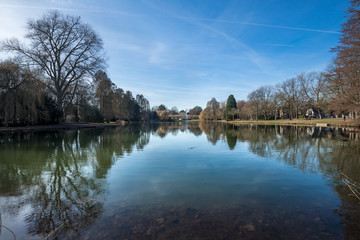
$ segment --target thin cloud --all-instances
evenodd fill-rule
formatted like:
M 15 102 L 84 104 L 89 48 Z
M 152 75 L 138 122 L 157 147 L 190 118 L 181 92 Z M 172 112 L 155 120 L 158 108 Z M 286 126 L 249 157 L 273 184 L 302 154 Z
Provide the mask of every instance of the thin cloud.
M 30 9 L 47 10 L 56 10 L 73 11 L 87 11 L 89 10 L 81 9 L 69 8 L 51 7 L 32 6 L 26 5 L 18 5 L 4 4 L 0 4 L 0 7 L 13 8 L 21 8 Z
M 171 85 L 163 84 L 146 83 L 142 82 L 134 82 L 130 83 L 133 85 L 137 85 L 148 88 L 151 87 L 155 89 L 174 89 L 172 90 L 168 90 L 171 91 L 183 91 L 187 92 L 191 91 L 195 91 L 193 87 L 180 87 Z
M 257 66 L 264 71 L 267 72 L 267 70 L 264 65 L 264 59 L 252 48 L 241 41 L 235 38 L 224 32 L 209 26 L 209 25 L 202 24 L 198 23 L 193 23 L 195 24 L 211 31 L 225 38 L 227 41 L 232 42 L 236 44 L 246 51 L 245 52 L 245 53 L 248 58 Z
M 162 43 L 158 42 L 157 41 L 154 48 L 150 49 L 149 54 L 149 62 L 152 63 L 156 64 L 160 64 L 164 63 L 165 60 L 164 57 L 163 57 L 166 51 L 166 45 Z
M 155 9 L 173 17 L 174 17 L 185 20 L 189 20 L 206 21 L 214 22 L 227 23 L 234 24 L 249 25 L 262 27 L 275 28 L 283 29 L 296 30 L 303 31 L 316 32 L 334 34 L 341 34 L 341 33 L 337 31 L 318 29 L 307 28 L 295 27 L 279 25 L 265 24 L 250 22 L 240 21 L 236 21 L 220 19 L 201 18 L 193 17 L 186 17 L 173 14 L 166 11 L 158 7 L 146 0 L 143 0 L 144 3 L 150 6 Z
M 234 21 L 218 19 L 199 18 L 191 17 L 178 17 L 180 18 L 189 20 L 208 21 L 215 22 L 228 23 L 235 24 L 248 25 L 264 27 L 273 28 L 285 29 L 296 30 L 314 32 L 326 33 L 333 34 L 340 34 L 340 32 L 336 31 L 326 30 L 316 29 L 306 28 L 294 27 L 278 25 L 264 24 L 250 22 Z
M 296 45 L 282 44 L 263 44 L 266 46 L 282 47 L 293 47 Z
M 143 0 L 144 3 L 162 13 L 174 18 L 180 19 L 191 24 L 193 24 L 212 32 L 220 36 L 221 36 L 229 42 L 235 43 L 237 45 L 244 49 L 246 55 L 250 60 L 252 62 L 261 69 L 266 72 L 267 72 L 266 68 L 264 66 L 264 59 L 252 48 L 246 44 L 239 40 L 226 33 L 201 22 L 202 18 L 186 17 L 179 16 L 178 14 L 171 12 L 169 12 L 161 8 L 146 0 Z
M 46 7 L 38 6 L 20 5 L 4 4 L 0 4 L 0 7 L 5 8 L 19 8 L 30 9 L 47 10 L 51 10 L 70 11 L 78 12 L 99 13 L 104 13 L 118 15 L 118 14 L 126 16 L 137 17 L 141 15 L 126 13 L 127 12 L 108 10 L 103 10 L 91 9 L 77 8 L 73 8 L 53 7 Z

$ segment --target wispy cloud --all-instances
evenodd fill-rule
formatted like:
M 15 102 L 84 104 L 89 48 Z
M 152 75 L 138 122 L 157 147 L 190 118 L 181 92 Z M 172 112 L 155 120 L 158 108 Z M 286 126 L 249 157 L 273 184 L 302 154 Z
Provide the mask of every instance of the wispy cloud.
M 191 86 L 187 87 L 182 87 L 166 84 L 155 84 L 151 82 L 146 83 L 144 82 L 133 82 L 130 84 L 135 85 L 136 85 L 140 87 L 147 88 L 151 88 L 160 90 L 163 89 L 167 89 L 170 91 L 182 91 L 186 92 L 193 91 L 195 92 L 198 91 Z
M 0 7 L 5 8 L 17 8 L 30 9 L 47 10 L 56 10 L 73 11 L 87 11 L 89 10 L 81 9 L 67 8 L 57 7 L 53 7 L 37 6 L 23 5 L 5 4 L 0 4 Z
M 295 30 L 313 32 L 325 33 L 334 34 L 341 34 L 340 32 L 331 30 L 317 29 L 309 28 L 297 27 L 280 25 L 266 24 L 252 22 L 242 21 L 237 21 L 222 19 L 202 18 L 185 16 L 181 16 L 170 13 L 158 7 L 146 0 L 143 0 L 144 3 L 153 8 L 166 14 L 180 19 L 189 20 L 203 21 L 212 22 L 226 23 L 233 24 L 248 25 L 262 27 L 273 28 L 284 29 Z
M 282 44 L 263 44 L 266 46 L 282 47 L 293 47 L 296 45 Z
M 75 8 L 73 8 L 55 7 L 39 6 L 24 5 L 16 4 L 0 4 L 1 9 L 2 8 L 19 8 L 28 9 L 47 10 L 52 10 L 67 11 L 76 12 L 95 13 L 103 13 L 115 15 L 121 15 L 135 17 L 141 16 L 138 14 L 134 14 L 121 11 L 112 10 L 96 9 Z
M 244 50 L 244 52 L 251 62 L 252 62 L 257 66 L 263 70 L 266 71 L 266 68 L 264 64 L 265 61 L 263 57 L 262 57 L 252 48 L 246 44 L 239 40 L 224 32 L 205 24 L 200 23 L 196 23 L 196 24 L 217 34 L 223 37 L 228 41 L 234 43 L 240 47 Z
M 194 25 L 196 25 L 202 28 L 212 32 L 222 37 L 231 43 L 236 44 L 239 48 L 243 49 L 245 54 L 251 62 L 252 62 L 261 69 L 265 71 L 267 71 L 264 64 L 265 60 L 252 48 L 243 42 L 228 34 L 207 24 L 201 22 L 202 18 L 188 17 L 184 17 L 172 12 L 170 12 L 161 8 L 146 0 L 143 0 L 143 2 L 152 8 L 164 14 L 174 18 L 180 19 Z
M 127 43 L 122 43 L 118 41 L 115 40 L 116 44 L 112 44 L 114 45 L 112 46 L 114 49 L 118 49 L 128 51 L 136 52 L 140 53 L 144 51 L 144 49 L 140 46 L 135 44 Z
M 164 62 L 163 55 L 165 54 L 166 50 L 166 45 L 162 43 L 158 42 L 157 42 L 153 48 L 149 50 L 149 62 L 151 63 L 158 64 L 162 64 Z
M 334 34 L 339 34 L 341 33 L 337 31 L 327 30 L 316 29 L 306 28 L 297 27 L 278 25 L 265 24 L 249 22 L 237 21 L 226 20 L 218 19 L 201 18 L 191 17 L 177 17 L 180 18 L 190 20 L 204 21 L 215 22 L 225 23 L 236 24 L 247 25 L 263 27 L 274 28 L 284 29 L 297 30 L 303 31 L 316 32 Z

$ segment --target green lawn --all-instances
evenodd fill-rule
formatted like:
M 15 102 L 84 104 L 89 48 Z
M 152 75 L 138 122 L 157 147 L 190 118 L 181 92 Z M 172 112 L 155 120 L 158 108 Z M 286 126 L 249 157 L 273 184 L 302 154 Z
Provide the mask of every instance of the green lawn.
M 309 120 L 303 119 L 295 119 L 289 120 L 291 119 L 270 120 L 248 121 L 244 120 L 234 121 L 228 121 L 228 123 L 241 124 L 251 124 L 270 125 L 305 125 L 307 126 L 316 125 L 316 123 L 323 123 L 327 124 L 331 126 L 352 127 L 360 127 L 360 122 L 355 120 L 349 119 L 344 120 L 340 118 L 327 118 L 323 119 L 313 119 Z

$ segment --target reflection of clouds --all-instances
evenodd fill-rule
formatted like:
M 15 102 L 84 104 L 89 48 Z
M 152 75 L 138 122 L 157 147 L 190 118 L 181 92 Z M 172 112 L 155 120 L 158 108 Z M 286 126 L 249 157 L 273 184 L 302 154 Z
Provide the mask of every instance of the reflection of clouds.
M 161 123 L 146 127 L 131 125 L 116 129 L 85 131 L 69 131 L 65 134 L 57 136 L 57 140 L 41 135 L 36 139 L 34 133 L 23 139 L 13 144 L 3 143 L 0 147 L 13 150 L 28 149 L 41 152 L 31 163 L 36 169 L 31 168 L 21 159 L 29 159 L 30 151 L 16 151 L 16 155 L 4 159 L 2 167 L 8 172 L 13 175 L 11 179 L 1 174 L 1 182 L 11 182 L 17 188 L 11 189 L 21 193 L 12 199 L 29 201 L 13 214 L 20 217 L 27 216 L 25 225 L 29 232 L 43 236 L 65 223 L 68 228 L 62 228 L 57 236 L 61 237 L 76 238 L 81 231 L 100 219 L 100 215 L 113 204 L 125 206 L 135 206 L 143 204 L 172 204 L 182 206 L 194 204 L 212 206 L 228 206 L 242 202 L 251 203 L 257 206 L 267 201 L 271 205 L 288 198 L 296 197 L 295 202 L 302 204 L 303 200 L 319 203 L 319 197 L 327 196 L 326 206 L 334 207 L 333 200 L 340 206 L 340 202 L 333 195 L 332 186 L 342 200 L 341 213 L 345 220 L 345 228 L 350 234 L 359 231 L 349 228 L 359 218 L 353 214 L 357 205 L 353 205 L 347 188 L 336 181 L 337 172 L 340 168 L 348 175 L 358 181 L 359 158 L 360 148 L 356 136 L 343 134 L 335 130 L 323 129 L 316 130 L 316 137 L 310 137 L 308 133 L 312 128 L 265 126 L 233 126 L 221 124 L 195 123 L 189 122 L 185 124 L 173 123 L 169 124 Z M 227 135 L 236 140 L 236 146 L 233 152 L 228 150 Z M 154 137 L 160 131 L 166 134 L 164 138 Z M 19 179 L 17 173 L 27 176 L 26 181 Z M 146 145 L 145 151 L 136 151 L 135 148 L 143 149 Z M 0 201 L 8 205 L 3 196 Z M 212 136 L 207 143 L 208 134 Z M 340 142 L 337 136 L 342 136 Z M 56 147 L 49 150 L 49 146 Z M 316 174 L 302 174 L 311 172 Z M 347 137 L 347 141 L 341 141 Z M 209 141 L 215 141 L 216 145 Z

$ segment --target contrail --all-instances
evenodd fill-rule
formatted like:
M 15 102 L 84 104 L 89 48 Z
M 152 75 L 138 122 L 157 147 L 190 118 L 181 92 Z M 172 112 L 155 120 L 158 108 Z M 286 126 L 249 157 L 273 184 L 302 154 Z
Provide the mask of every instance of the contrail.
M 201 18 L 187 17 L 179 17 L 179 18 L 191 20 L 208 21 L 225 23 L 238 24 L 244 25 L 248 25 L 273 28 L 287 29 L 304 31 L 317 32 L 335 34 L 341 34 L 340 32 L 336 31 L 325 30 L 315 29 L 305 28 L 293 27 L 278 25 L 263 24 L 248 22 L 235 21 L 216 19 Z
M 75 11 L 85 11 L 87 10 L 79 9 L 66 8 L 50 7 L 41 7 L 35 6 L 19 5 L 2 4 L 0 4 L 0 7 L 15 8 L 25 8 L 32 9 L 49 10 L 58 10 Z
M 18 5 L 4 4 L 0 4 L 0 7 L 15 8 L 24 8 L 31 9 L 48 10 L 52 10 L 71 11 L 78 11 L 92 13 L 106 13 L 115 14 L 115 15 L 119 14 L 127 16 L 138 16 L 140 15 L 125 13 L 127 12 L 115 11 L 109 11 L 103 10 L 89 9 L 69 8 L 51 7 L 30 6 L 28 5 Z

